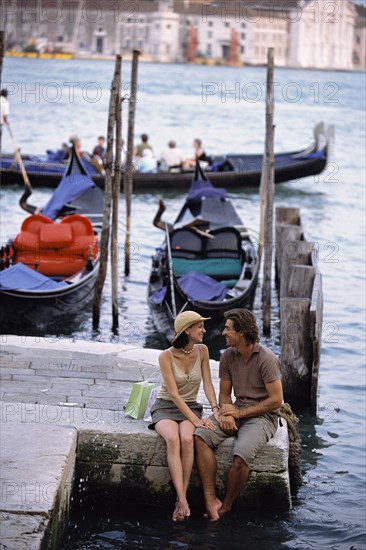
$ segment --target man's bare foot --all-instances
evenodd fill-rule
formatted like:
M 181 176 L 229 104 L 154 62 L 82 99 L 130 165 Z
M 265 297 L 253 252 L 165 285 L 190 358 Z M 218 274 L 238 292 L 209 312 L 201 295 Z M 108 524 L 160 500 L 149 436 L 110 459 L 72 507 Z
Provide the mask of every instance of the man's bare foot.
M 190 516 L 190 509 L 187 501 L 185 500 L 180 500 L 182 501 L 177 500 L 176 503 L 175 509 L 172 517 L 173 521 L 182 521 L 188 517 Z
M 206 510 L 207 514 L 205 514 L 205 518 L 206 517 L 211 521 L 215 521 L 219 519 L 220 518 L 219 511 L 220 510 L 222 506 L 222 502 L 217 498 L 215 498 L 206 503 Z
M 223 504 L 222 506 L 218 512 L 220 518 L 225 515 L 229 512 L 231 511 L 231 509 L 226 507 Z

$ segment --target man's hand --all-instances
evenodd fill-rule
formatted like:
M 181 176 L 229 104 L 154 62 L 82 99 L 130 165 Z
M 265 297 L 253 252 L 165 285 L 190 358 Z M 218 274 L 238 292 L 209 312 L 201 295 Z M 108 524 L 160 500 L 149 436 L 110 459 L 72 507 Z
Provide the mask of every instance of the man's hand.
M 220 410 L 219 415 L 219 424 L 221 429 L 226 433 L 230 434 L 234 434 L 238 429 L 236 424 L 235 419 L 232 415 L 223 415 L 222 413 L 223 407 L 234 407 L 231 405 L 223 405 Z
M 239 408 L 232 404 L 224 404 L 221 406 L 220 413 L 221 418 L 222 416 L 222 421 L 223 421 L 227 418 L 231 417 L 235 419 L 239 419 L 240 417 L 240 413 Z

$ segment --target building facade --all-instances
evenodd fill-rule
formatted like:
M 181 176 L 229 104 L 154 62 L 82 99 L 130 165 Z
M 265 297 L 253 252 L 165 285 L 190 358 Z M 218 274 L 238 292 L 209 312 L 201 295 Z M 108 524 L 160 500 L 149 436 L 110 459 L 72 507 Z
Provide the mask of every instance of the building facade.
M 136 0 L 132 1 L 90 0 L 3 0 L 0 4 L 0 27 L 6 31 L 7 49 L 34 49 L 40 51 L 66 51 L 78 55 L 129 55 L 133 49 L 138 49 L 146 59 L 162 62 L 191 62 L 199 58 L 201 62 L 253 65 L 262 65 L 266 63 L 268 46 L 275 48 L 275 64 L 281 66 L 342 70 L 365 69 L 365 9 L 357 6 L 350 0 L 225 0 L 219 1 L 181 0 Z

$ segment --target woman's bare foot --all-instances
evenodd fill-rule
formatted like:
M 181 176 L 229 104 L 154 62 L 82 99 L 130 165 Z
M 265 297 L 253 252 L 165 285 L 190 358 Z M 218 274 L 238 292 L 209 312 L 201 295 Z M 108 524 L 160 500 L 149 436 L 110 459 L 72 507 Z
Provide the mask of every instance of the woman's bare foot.
M 187 501 L 185 500 L 177 500 L 176 503 L 175 509 L 172 517 L 173 521 L 182 521 L 188 517 L 190 516 L 190 509 Z
M 206 510 L 207 514 L 205 514 L 205 518 L 206 517 L 212 521 L 216 521 L 216 520 L 220 519 L 219 511 L 220 511 L 222 506 L 222 502 L 216 497 L 208 502 L 206 502 Z

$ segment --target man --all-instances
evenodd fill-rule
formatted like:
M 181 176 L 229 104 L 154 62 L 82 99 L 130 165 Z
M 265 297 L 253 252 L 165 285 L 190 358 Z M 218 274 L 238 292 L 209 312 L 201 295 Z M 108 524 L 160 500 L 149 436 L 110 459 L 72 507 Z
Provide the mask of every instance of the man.
M 141 134 L 141 143 L 136 147 L 134 152 L 135 156 L 139 158 L 143 157 L 143 154 L 146 149 L 153 150 L 152 147 L 148 142 L 149 138 L 147 134 Z
M 1 115 L 1 124 L 8 124 L 9 122 L 9 107 L 8 96 L 8 92 L 6 89 L 2 89 L 0 93 L 0 97 Z
M 179 172 L 183 164 L 184 160 L 184 156 L 181 150 L 176 146 L 176 141 L 172 140 L 168 142 L 168 148 L 163 151 L 160 158 L 161 170 L 167 170 L 173 172 Z
M 94 148 L 92 155 L 95 156 L 99 157 L 103 164 L 104 162 L 106 157 L 105 138 L 104 136 L 99 136 L 97 145 Z
M 225 338 L 228 349 L 221 355 L 219 370 L 220 385 L 219 396 L 220 409 L 215 431 L 196 428 L 195 435 L 196 460 L 203 488 L 205 505 L 208 517 L 212 520 L 216 520 L 229 511 L 248 478 L 251 465 L 257 453 L 276 432 L 278 425 L 278 413 L 283 401 L 282 385 L 280 379 L 279 361 L 273 352 L 259 344 L 258 328 L 255 317 L 248 309 L 234 309 L 225 313 L 226 322 L 222 333 Z M 228 474 L 226 493 L 222 502 L 216 497 L 216 473 L 217 465 L 214 451 L 221 442 L 235 434 L 233 453 L 233 461 Z M 232 389 L 236 400 L 234 405 L 231 398 Z
M 1 152 L 2 138 L 2 131 L 3 124 L 9 124 L 9 112 L 8 91 L 5 89 L 1 89 L 0 94 L 0 150 Z

